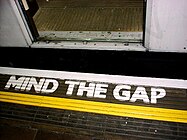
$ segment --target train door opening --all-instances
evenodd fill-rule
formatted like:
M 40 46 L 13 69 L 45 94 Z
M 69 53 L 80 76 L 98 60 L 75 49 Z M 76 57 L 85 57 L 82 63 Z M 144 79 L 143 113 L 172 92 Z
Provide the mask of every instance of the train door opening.
M 95 49 L 100 49 L 99 46 L 103 46 L 107 49 L 106 45 L 114 49 L 122 49 L 129 48 L 130 45 L 135 51 L 139 47 L 144 50 L 143 46 L 145 21 L 145 9 L 146 5 L 144 0 L 97 0 L 93 1 L 89 0 L 30 0 L 30 1 L 34 1 L 35 5 L 30 4 L 34 2 L 27 1 L 30 6 L 31 15 L 35 24 L 35 26 L 39 34 L 38 40 L 40 43 L 35 43 L 35 45 L 41 45 L 41 41 L 57 41 L 55 42 L 63 41 L 70 42 L 76 45 L 83 42 L 84 44 L 91 43 L 88 45 L 93 45 Z

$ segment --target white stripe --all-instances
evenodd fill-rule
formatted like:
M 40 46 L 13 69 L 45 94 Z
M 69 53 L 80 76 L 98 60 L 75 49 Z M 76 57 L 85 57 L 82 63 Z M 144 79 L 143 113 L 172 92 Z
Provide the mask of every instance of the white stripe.
M 29 7 L 26 0 L 22 0 L 22 2 L 26 11 L 27 9 L 28 11 Z
M 60 79 L 80 80 L 91 81 L 99 82 L 112 83 L 121 84 L 138 85 L 155 87 L 159 87 L 178 88 L 187 89 L 187 80 L 177 79 L 156 78 L 146 77 L 125 76 L 115 75 L 98 74 L 86 73 L 70 72 L 58 71 L 46 70 L 30 69 L 16 68 L 4 67 L 0 67 L 0 73 L 3 74 L 13 75 L 26 76 L 42 77 Z

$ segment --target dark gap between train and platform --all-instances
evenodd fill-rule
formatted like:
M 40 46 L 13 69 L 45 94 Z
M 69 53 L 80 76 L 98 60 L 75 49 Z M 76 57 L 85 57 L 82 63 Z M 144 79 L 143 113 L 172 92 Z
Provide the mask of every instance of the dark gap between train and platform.
M 8 67 L 27 68 L 34 69 L 53 70 L 74 72 L 91 73 L 101 74 L 118 75 L 134 76 L 145 77 L 168 78 L 175 79 L 187 79 L 186 73 L 187 69 L 186 65 L 187 59 L 187 55 L 183 53 L 174 53 L 142 52 L 135 52 L 121 51 L 87 50 L 79 50 L 59 49 L 25 48 L 17 48 L 19 47 L 11 48 L 5 48 L 1 47 L 0 52 L 5 55 L 0 55 L 0 65 L 3 66 Z

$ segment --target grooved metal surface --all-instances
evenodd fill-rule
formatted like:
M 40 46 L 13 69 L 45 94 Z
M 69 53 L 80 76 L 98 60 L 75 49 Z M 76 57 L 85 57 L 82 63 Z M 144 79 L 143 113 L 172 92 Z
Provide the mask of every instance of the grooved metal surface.
M 87 113 L 79 112 L 64 110 L 53 109 L 29 106 L 15 104 L 5 103 L 1 102 L 0 108 L 1 106 L 0 118 L 13 119 L 22 120 L 23 122 L 38 123 L 41 125 L 43 124 L 53 126 L 60 128 L 65 128 L 65 131 L 67 131 L 83 135 L 100 137 L 103 139 L 107 139 L 107 136 L 110 135 L 118 140 L 124 139 L 126 137 L 133 139 L 142 139 L 140 138 L 149 139 L 163 140 L 180 139 L 187 139 L 187 128 L 186 124 L 157 121 L 139 119 L 124 117 L 118 117 L 106 115 L 100 115 L 92 113 Z M 114 137 L 117 136 L 118 138 Z
M 38 1 L 40 8 L 36 15 L 34 17 L 35 24 L 39 31 L 112 31 L 135 32 L 143 32 L 143 0 L 134 0 L 132 1 L 128 0 L 108 1 L 104 0 L 98 1 L 83 0 L 79 1 L 73 1 L 71 0 L 67 1 L 52 0 L 48 2 L 39 0 Z
M 64 7 L 62 6 L 71 7 L 137 7 L 142 6 L 142 4 L 143 0 L 93 0 L 95 1 L 91 0 L 47 0 L 49 1 L 45 0 L 37 0 L 38 3 L 40 7 Z

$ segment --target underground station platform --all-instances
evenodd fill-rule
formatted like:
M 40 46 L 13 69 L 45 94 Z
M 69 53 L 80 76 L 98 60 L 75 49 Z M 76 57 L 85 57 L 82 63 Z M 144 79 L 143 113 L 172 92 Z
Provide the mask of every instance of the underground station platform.
M 169 139 L 187 139 L 187 81 L 174 79 L 127 76 L 100 74 L 46 70 L 18 68 L 4 67 L 0 67 L 0 103 L 1 139 L 28 139 L 35 140 L 44 139 L 59 140 L 63 139 L 104 140 L 141 139 Z
M 0 140 L 187 140 L 187 69 L 186 65 L 187 59 L 187 29 L 186 10 L 187 0 L 87 0 L 0 0 L 0 120 Z

